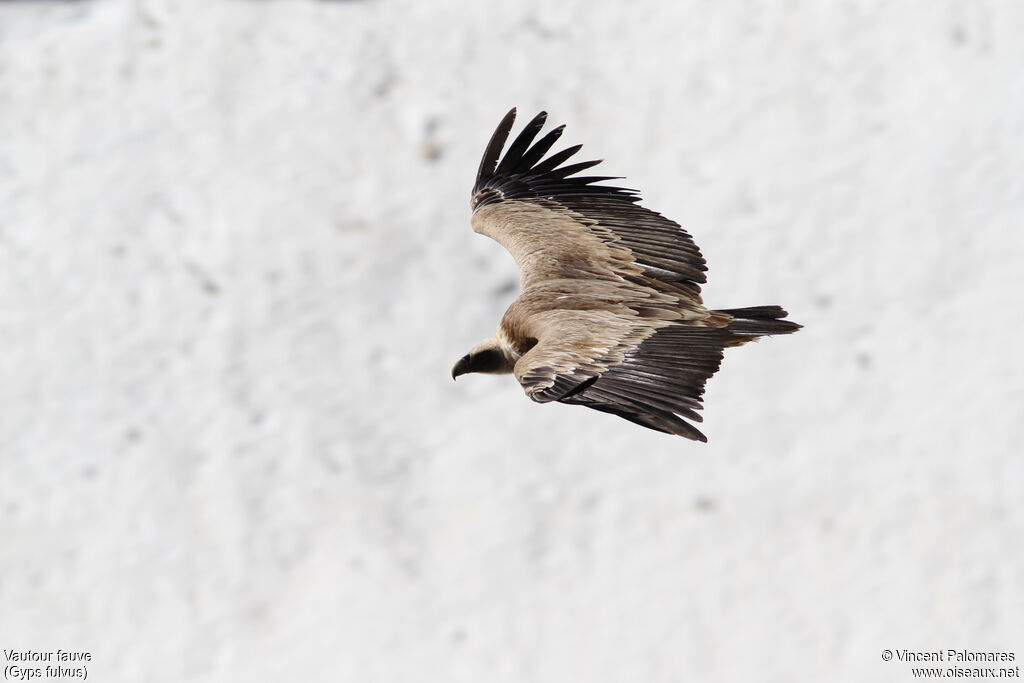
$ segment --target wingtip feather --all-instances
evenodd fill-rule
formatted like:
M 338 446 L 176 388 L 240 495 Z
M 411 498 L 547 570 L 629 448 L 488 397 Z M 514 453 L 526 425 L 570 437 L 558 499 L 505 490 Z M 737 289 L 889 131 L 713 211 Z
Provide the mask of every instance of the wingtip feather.
M 493 173 L 497 175 L 508 174 L 517 166 L 528 151 L 531 144 L 545 124 L 547 117 L 547 111 L 541 111 L 526 124 L 508 148 Z
M 499 158 L 502 150 L 516 119 L 517 111 L 516 107 L 512 107 L 505 115 L 492 135 L 486 148 L 479 167 L 476 182 L 479 183 L 492 175 L 497 167 Z

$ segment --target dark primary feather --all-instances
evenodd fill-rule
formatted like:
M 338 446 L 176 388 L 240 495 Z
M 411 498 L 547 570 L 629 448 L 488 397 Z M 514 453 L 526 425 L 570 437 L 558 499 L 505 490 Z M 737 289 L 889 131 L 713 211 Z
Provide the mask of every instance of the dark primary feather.
M 523 155 L 516 167 L 511 170 L 517 174 L 528 171 L 546 154 L 561 135 L 564 129 L 564 125 L 560 125 L 548 133 L 544 137 L 530 148 L 528 152 Z
M 495 171 L 502 149 L 515 120 L 516 111 L 515 107 L 506 114 L 493 134 L 485 150 L 478 171 L 476 185 L 480 184 L 481 179 L 492 176 Z
M 582 147 L 581 143 L 562 150 L 552 155 L 542 162 L 533 166 L 532 171 L 536 174 L 544 174 L 554 169 L 577 153 Z
M 506 175 L 512 173 L 522 162 L 526 151 L 530 148 L 530 144 L 543 127 L 547 116 L 546 112 L 541 112 L 527 124 L 509 147 L 495 170 L 493 175 Z

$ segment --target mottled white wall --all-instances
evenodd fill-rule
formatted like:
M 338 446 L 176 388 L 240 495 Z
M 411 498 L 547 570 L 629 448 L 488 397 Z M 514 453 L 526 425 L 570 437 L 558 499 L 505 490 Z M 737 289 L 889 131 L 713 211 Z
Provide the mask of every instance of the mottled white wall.
M 909 681 L 909 665 L 880 661 L 886 648 L 1024 651 L 1024 4 L 997 0 L 801 2 L 477 2 L 470 0 L 96 0 L 72 2 L 0 2 L 0 647 L 89 650 L 91 681 L 531 681 Z M 509 377 L 449 378 L 450 364 L 491 331 L 516 291 L 516 267 L 501 247 L 469 231 L 469 188 L 486 138 L 512 104 L 527 116 L 544 107 L 591 156 L 692 232 L 711 264 L 705 299 L 716 307 L 782 303 L 806 330 L 731 352 L 707 391 L 706 446 L 661 435 L 583 408 L 532 404 Z

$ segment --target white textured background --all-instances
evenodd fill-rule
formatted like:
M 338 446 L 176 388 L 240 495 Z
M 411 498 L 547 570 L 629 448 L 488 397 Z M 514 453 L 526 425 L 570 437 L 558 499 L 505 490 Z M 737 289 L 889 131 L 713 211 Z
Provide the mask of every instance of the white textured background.
M 881 662 L 883 648 L 1001 650 L 1024 654 L 1024 3 L 994 0 L 515 2 L 397 0 L 98 0 L 71 2 L 0 2 L 0 646 L 92 651 L 91 681 L 600 682 L 755 681 L 911 681 L 909 665 Z M 732 351 L 707 391 L 705 447 L 581 408 L 532 404 L 510 377 L 449 378 L 451 363 L 494 329 L 517 286 L 512 258 L 468 227 L 470 186 L 487 136 L 512 104 L 526 117 L 543 107 L 591 157 L 693 233 L 711 265 L 705 299 L 715 307 L 781 303 L 806 330 Z

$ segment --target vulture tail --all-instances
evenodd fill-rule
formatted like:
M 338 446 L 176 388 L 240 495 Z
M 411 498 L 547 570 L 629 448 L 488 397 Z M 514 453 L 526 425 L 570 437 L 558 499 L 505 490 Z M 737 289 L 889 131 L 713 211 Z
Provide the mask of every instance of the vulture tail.
M 793 333 L 803 326 L 788 320 L 783 320 L 789 314 L 779 306 L 770 305 L 733 309 L 723 309 L 715 312 L 729 315 L 732 319 L 728 324 L 726 328 L 730 334 L 725 343 L 726 346 L 737 346 L 764 336 Z

